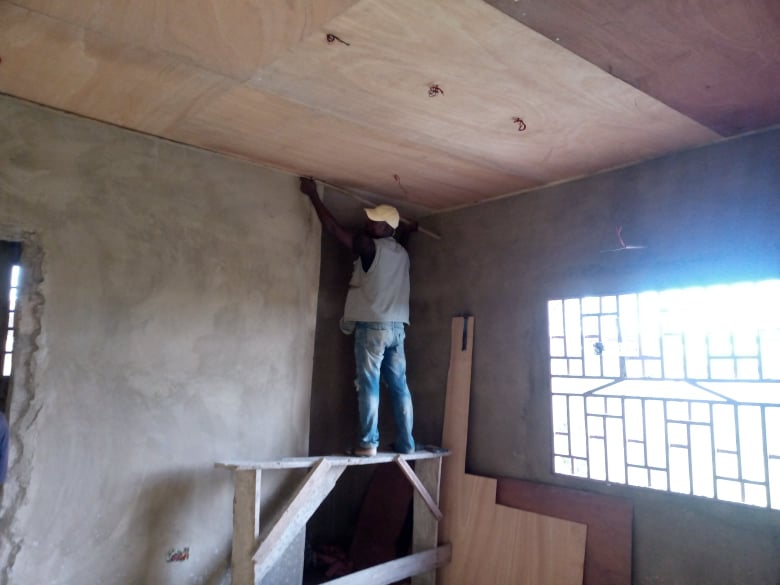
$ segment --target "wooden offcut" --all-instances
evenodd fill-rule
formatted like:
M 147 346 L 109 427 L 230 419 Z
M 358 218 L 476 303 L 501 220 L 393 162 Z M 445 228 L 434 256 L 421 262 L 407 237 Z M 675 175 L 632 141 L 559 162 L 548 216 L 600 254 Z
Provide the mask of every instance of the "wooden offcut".
M 500 478 L 497 483 L 497 502 L 506 506 L 587 525 L 587 539 L 585 557 L 583 585 L 631 585 L 633 503 L 629 499 L 538 483 L 512 479 Z
M 496 504 L 496 480 L 465 473 L 472 352 L 474 335 L 474 317 L 456 317 L 452 323 L 451 359 L 448 378 L 443 437 L 443 446 L 451 450 L 453 456 L 443 465 L 441 505 L 443 519 L 440 525 L 440 542 L 452 542 L 453 560 L 439 571 L 438 585 L 472 585 L 476 583 L 489 583 L 493 585 L 581 585 L 587 529 L 585 525 L 518 510 Z

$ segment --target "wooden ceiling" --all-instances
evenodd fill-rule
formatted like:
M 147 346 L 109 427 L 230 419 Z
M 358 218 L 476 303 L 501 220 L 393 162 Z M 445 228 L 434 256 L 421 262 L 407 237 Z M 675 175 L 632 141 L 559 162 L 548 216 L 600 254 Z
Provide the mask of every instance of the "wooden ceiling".
M 0 0 L 0 92 L 140 131 L 235 156 L 426 210 L 446 209 L 586 175 L 780 123 L 780 4 L 775 0 L 544 0 L 91 0 Z

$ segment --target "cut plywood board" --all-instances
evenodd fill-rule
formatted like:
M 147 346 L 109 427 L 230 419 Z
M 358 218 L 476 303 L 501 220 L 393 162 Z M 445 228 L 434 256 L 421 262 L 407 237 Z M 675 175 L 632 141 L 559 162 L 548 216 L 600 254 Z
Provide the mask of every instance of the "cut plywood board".
M 511 479 L 500 478 L 497 483 L 497 502 L 506 506 L 584 524 L 588 527 L 583 585 L 631 585 L 633 502 L 628 499 L 537 483 Z
M 501 506 L 496 503 L 496 480 L 467 474 L 465 470 L 474 329 L 474 317 L 459 317 L 452 320 L 451 344 L 442 445 L 451 450 L 451 456 L 442 465 L 441 506 L 443 517 L 440 527 L 440 542 L 452 542 L 453 556 L 450 564 L 439 570 L 439 585 L 472 585 L 476 583 L 543 585 L 581 585 L 582 581 L 587 529 L 585 525 Z
M 441 540 L 451 542 L 453 549 L 452 561 L 440 570 L 440 585 L 470 585 L 487 582 L 492 585 L 582 585 L 587 527 L 582 524 L 557 519 L 496 504 L 496 479 L 465 474 L 454 489 L 450 486 L 441 486 L 445 490 L 450 490 L 454 497 L 449 500 L 445 515 L 448 519 L 446 532 L 442 529 Z

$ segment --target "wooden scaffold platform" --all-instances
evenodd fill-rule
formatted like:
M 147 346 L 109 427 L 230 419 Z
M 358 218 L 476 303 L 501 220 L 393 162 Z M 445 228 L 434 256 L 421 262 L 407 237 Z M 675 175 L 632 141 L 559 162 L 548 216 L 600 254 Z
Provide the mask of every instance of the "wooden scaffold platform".
M 451 547 L 449 543 L 438 545 L 438 522 L 443 517 L 438 505 L 442 458 L 451 454 L 447 449 L 420 450 L 412 454 L 380 453 L 372 457 L 336 456 L 285 458 L 259 462 L 232 461 L 216 463 L 216 467 L 230 470 L 233 474 L 234 488 L 232 559 L 232 585 L 256 585 L 280 558 L 336 484 L 337 480 L 348 466 L 396 463 L 414 487 L 412 554 L 329 581 L 333 585 L 376 585 L 389 584 L 412 576 L 412 585 L 434 585 L 436 568 L 449 562 L 451 558 Z M 309 467 L 309 471 L 274 524 L 260 537 L 259 523 L 261 487 L 261 472 L 266 471 Z M 415 461 L 415 470 L 410 466 L 409 461 Z

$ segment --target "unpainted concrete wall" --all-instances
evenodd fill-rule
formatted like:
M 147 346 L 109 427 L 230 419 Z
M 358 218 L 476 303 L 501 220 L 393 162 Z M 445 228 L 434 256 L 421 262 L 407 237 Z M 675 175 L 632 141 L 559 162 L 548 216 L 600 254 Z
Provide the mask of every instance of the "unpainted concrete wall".
M 210 584 L 227 583 L 232 525 L 232 483 L 229 472 L 214 469 L 213 462 L 230 459 L 261 459 L 308 454 L 310 392 L 319 267 L 320 227 L 293 177 L 0 96 L 0 238 L 24 240 L 22 315 L 11 406 L 12 463 L 2 502 L 0 582 L 18 585 L 141 585 Z M 262 485 L 268 510 L 276 510 L 297 477 L 265 474 Z M 264 583 L 301 583 L 301 538 L 281 567 Z M 189 547 L 188 561 L 166 563 L 167 551 Z
M 412 324 L 407 337 L 409 377 L 415 405 L 415 434 L 418 442 L 440 442 L 446 381 L 451 317 L 464 311 L 476 315 L 474 361 L 467 463 L 470 473 L 529 479 L 626 496 L 634 500 L 634 584 L 639 585 L 737 585 L 780 584 L 780 513 L 709 500 L 587 482 L 553 475 L 546 302 L 551 299 L 780 276 L 780 130 L 774 130 L 474 207 L 427 218 L 423 224 L 442 235 L 440 242 L 418 234 L 412 241 Z M 324 246 L 315 369 L 324 387 L 332 380 L 327 407 L 318 396 L 313 396 L 311 449 L 345 440 L 344 431 L 332 426 L 326 428 L 313 422 L 322 412 L 342 422 L 346 417 L 331 411 L 335 404 L 350 404 L 351 361 L 335 328 L 336 298 L 343 299 L 345 262 Z M 334 540 L 345 531 L 336 508 L 349 500 L 335 501 L 331 510 L 322 511 L 317 533 Z M 626 243 L 647 245 L 647 249 L 629 252 L 600 253 L 618 245 L 614 227 L 621 225 Z

